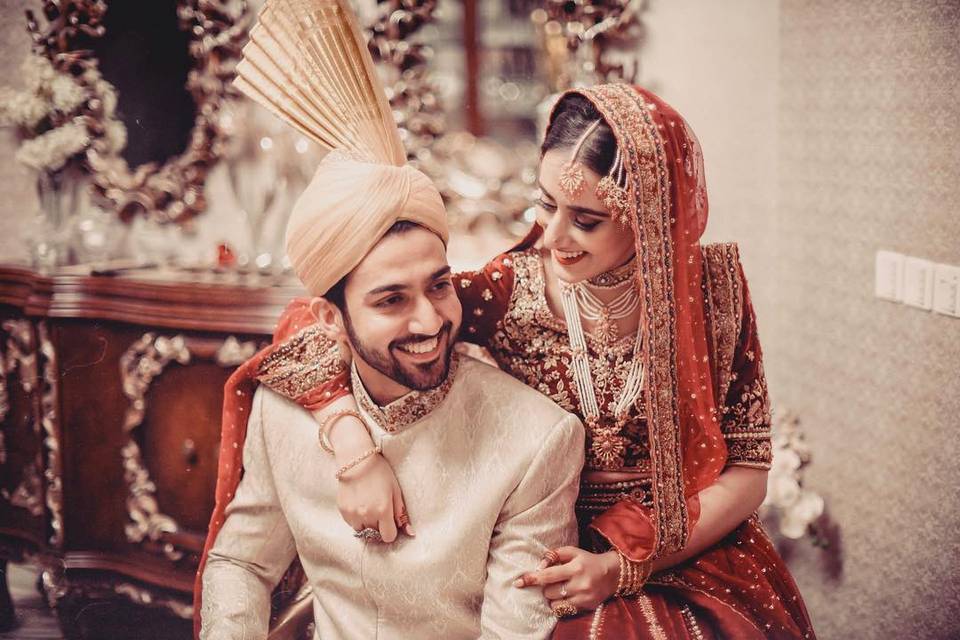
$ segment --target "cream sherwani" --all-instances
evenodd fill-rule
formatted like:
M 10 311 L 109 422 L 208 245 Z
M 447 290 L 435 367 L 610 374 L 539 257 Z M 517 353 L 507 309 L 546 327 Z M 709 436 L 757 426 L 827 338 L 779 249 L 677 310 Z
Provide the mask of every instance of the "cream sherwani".
M 577 543 L 574 508 L 583 456 L 583 428 L 578 418 L 503 372 L 463 355 L 454 363 L 449 380 L 436 391 L 410 394 L 382 409 L 372 404 L 355 378 L 354 388 L 368 427 L 398 476 L 417 537 L 400 536 L 393 544 L 360 541 L 339 514 L 336 505 L 336 462 L 318 446 L 316 420 L 304 409 L 262 386 L 256 393 L 243 452 L 245 472 L 210 555 L 203 579 L 203 638 L 208 640 L 264 638 L 267 632 L 270 593 L 297 553 L 313 590 L 317 637 L 326 640 L 378 639 L 545 638 L 555 622 L 540 588 L 517 589 L 510 583 L 523 572 L 535 568 L 546 548 Z

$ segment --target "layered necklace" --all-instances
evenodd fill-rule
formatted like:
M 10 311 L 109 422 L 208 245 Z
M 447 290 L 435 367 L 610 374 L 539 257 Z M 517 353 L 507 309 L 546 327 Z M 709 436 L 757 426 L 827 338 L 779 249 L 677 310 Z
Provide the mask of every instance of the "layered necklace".
M 561 300 L 571 347 L 573 380 L 580 398 L 585 421 L 592 434 L 591 454 L 602 468 L 617 469 L 622 462 L 627 440 L 620 434 L 628 418 L 630 409 L 642 394 L 644 375 L 642 360 L 642 321 L 638 326 L 630 367 L 621 393 L 614 406 L 613 424 L 603 424 L 591 369 L 586 338 L 581 319 L 595 322 L 597 336 L 609 349 L 618 338 L 616 321 L 628 317 L 638 309 L 640 301 L 636 276 L 636 257 L 625 265 L 585 282 L 567 283 L 560 280 Z M 615 289 L 625 286 L 624 291 L 608 302 L 601 301 L 590 289 L 590 285 L 602 289 Z

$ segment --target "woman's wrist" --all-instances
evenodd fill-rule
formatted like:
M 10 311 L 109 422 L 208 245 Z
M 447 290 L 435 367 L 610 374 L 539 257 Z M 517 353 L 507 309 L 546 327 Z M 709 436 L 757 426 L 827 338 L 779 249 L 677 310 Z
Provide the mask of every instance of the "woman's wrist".
M 370 449 L 375 446 L 366 426 L 357 418 L 353 416 L 345 416 L 337 421 L 331 428 L 329 434 L 329 440 L 334 452 L 334 456 L 338 461 L 354 458 L 357 454 Z

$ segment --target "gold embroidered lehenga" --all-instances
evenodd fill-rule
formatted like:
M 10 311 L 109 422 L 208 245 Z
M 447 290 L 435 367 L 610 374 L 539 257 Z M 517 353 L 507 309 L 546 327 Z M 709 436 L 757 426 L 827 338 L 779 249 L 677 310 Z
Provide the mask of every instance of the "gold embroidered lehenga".
M 630 178 L 631 226 L 637 239 L 638 277 L 646 296 L 642 350 L 647 370 L 642 398 L 631 407 L 626 421 L 599 420 L 587 425 L 586 470 L 628 472 L 633 479 L 612 483 L 582 483 L 577 506 L 581 546 L 594 552 L 614 548 L 631 560 L 640 561 L 682 550 L 699 515 L 698 494 L 731 464 L 767 469 L 771 460 L 769 404 L 753 310 L 735 244 L 701 245 L 698 240 L 706 223 L 706 196 L 699 145 L 683 119 L 656 95 L 627 85 L 603 85 L 577 91 L 593 102 L 613 129 Z M 812 627 L 795 583 L 754 515 L 708 550 L 683 563 L 652 575 L 640 594 L 610 599 L 595 611 L 559 620 L 554 638 L 814 638 Z M 465 312 L 460 338 L 486 348 L 499 367 L 577 415 L 584 415 L 571 373 L 572 353 L 565 323 L 551 312 L 546 302 L 544 272 L 535 229 L 525 242 L 474 272 L 458 274 L 453 279 Z M 305 299 L 289 305 L 272 348 L 244 373 L 310 409 L 318 409 L 350 391 L 349 378 L 334 348 L 312 323 Z M 588 336 L 587 346 L 596 397 L 603 413 L 608 415 L 625 382 L 635 349 L 633 335 L 608 344 Z

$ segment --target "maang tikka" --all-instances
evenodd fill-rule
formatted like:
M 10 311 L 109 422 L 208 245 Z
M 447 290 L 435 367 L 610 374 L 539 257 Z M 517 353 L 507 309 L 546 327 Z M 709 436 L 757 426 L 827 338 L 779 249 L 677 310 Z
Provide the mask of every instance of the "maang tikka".
M 625 171 L 619 145 L 617 145 L 615 156 L 609 173 L 600 180 L 595 191 L 597 197 L 619 223 L 625 226 L 629 225 L 629 199 L 627 190 L 625 186 Z M 559 178 L 559 185 L 561 189 L 568 197 L 575 198 L 582 194 L 585 183 L 581 165 L 578 161 L 580 152 L 587 139 L 598 127 L 602 121 L 598 119 L 587 128 L 574 147 L 569 160 L 562 169 Z

